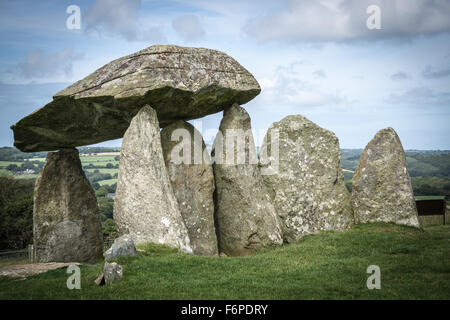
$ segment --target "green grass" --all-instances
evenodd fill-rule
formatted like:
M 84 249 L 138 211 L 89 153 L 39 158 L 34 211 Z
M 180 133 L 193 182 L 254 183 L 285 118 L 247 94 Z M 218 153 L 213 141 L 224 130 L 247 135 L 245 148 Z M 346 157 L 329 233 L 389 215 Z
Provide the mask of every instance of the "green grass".
M 102 180 L 97 182 L 102 186 L 105 185 L 111 185 L 115 183 L 117 183 L 117 178 L 111 178 L 113 179 Z
M 5 169 L 0 169 L 0 175 L 3 176 L 13 176 L 13 173 L 12 172 Z
M 378 223 L 357 226 L 346 232 L 325 232 L 304 237 L 300 242 L 273 249 L 266 249 L 247 257 L 202 257 L 180 253 L 176 250 L 159 245 L 149 244 L 139 247 L 144 250 L 138 257 L 119 258 L 118 262 L 124 266 L 124 277 L 121 282 L 98 288 L 93 282 L 101 271 L 102 265 L 81 267 L 82 290 L 67 290 L 66 285 L 67 275 L 65 270 L 55 270 L 20 281 L 0 278 L 0 299 L 450 299 L 450 226 L 427 227 L 423 230 Z M 378 265 L 381 269 L 381 290 L 367 290 L 366 283 L 368 276 L 366 270 L 369 265 Z
M 445 199 L 445 196 L 415 196 L 415 199 L 418 200 L 441 200 Z
M 2 168 L 6 168 L 8 165 L 13 164 L 17 164 L 15 165 L 19 166 L 24 162 L 8 161 L 0 161 L 0 167 Z

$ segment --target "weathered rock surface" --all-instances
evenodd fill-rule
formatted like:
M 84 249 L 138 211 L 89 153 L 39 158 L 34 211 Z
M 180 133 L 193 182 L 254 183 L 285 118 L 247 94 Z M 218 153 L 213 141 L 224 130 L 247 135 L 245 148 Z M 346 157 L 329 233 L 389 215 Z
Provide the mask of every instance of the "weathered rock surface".
M 280 223 L 262 180 L 256 157 L 256 151 L 252 133 L 250 118 L 245 109 L 235 104 L 229 108 L 225 109 L 223 118 L 219 128 L 220 132 L 215 140 L 213 153 L 214 161 L 213 168 L 216 186 L 215 201 L 216 228 L 219 244 L 219 250 L 229 256 L 242 255 L 248 255 L 261 248 L 276 245 L 282 244 L 282 237 Z
M 350 195 L 345 186 L 340 160 L 340 151 L 338 139 L 331 131 L 325 130 L 301 115 L 292 115 L 285 118 L 271 126 L 266 134 L 261 150 L 260 158 L 264 181 L 270 194 L 276 210 L 282 221 L 284 241 L 289 242 L 295 242 L 304 235 L 323 230 L 342 230 L 354 224 L 354 220 L 350 202 Z
M 145 105 L 133 119 L 123 138 L 118 175 L 118 179 L 114 207 L 114 219 L 120 234 L 130 234 L 135 244 L 146 242 L 154 242 L 176 247 L 185 252 L 192 252 L 186 227 L 180 212 L 177 201 L 173 192 L 165 165 L 161 145 L 160 130 L 156 113 L 151 107 Z
M 211 160 L 200 132 L 194 128 L 190 123 L 179 120 L 164 128 L 161 132 L 161 141 L 164 154 L 164 158 L 170 181 L 182 215 L 187 228 L 192 248 L 195 254 L 209 256 L 214 255 L 218 255 L 218 249 L 217 240 L 214 223 L 214 203 L 213 198 L 214 188 L 214 177 L 211 164 Z
M 136 256 L 138 255 L 133 241 L 130 235 L 126 234 L 122 236 L 119 236 L 121 237 L 115 239 L 113 244 L 104 254 L 105 260 L 109 260 L 114 259 L 120 257 L 132 256 Z
M 164 45 L 155 45 L 108 63 L 85 78 L 55 94 L 53 101 L 24 118 L 12 126 L 16 148 L 26 152 L 49 150 L 91 144 L 122 137 L 129 125 L 131 120 L 143 106 L 148 104 L 156 110 L 161 126 L 180 119 L 187 120 L 218 112 L 235 102 L 243 104 L 254 98 L 260 91 L 259 85 L 252 75 L 231 57 L 219 51 L 207 49 Z
M 360 223 L 381 221 L 419 227 L 418 215 L 405 155 L 402 145 L 398 136 L 393 128 L 387 128 L 378 132 L 375 136 L 369 143 L 362 154 L 357 168 L 353 177 L 352 192 L 352 204 L 355 215 L 356 222 Z
M 66 268 L 72 265 L 81 265 L 76 262 L 67 262 L 63 263 L 59 262 L 49 262 L 47 263 L 34 263 L 18 265 L 10 265 L 0 268 L 0 277 L 4 276 L 5 277 L 26 279 L 27 277 L 47 272 L 47 271 L 59 269 Z
M 48 153 L 45 166 L 37 177 L 34 192 L 33 227 L 34 243 L 36 250 L 36 258 L 38 262 L 91 262 L 101 259 L 103 242 L 100 216 L 96 198 L 93 190 L 82 169 L 78 151 L 74 149 L 63 149 L 58 152 Z
M 108 284 L 120 281 L 122 279 L 123 275 L 123 267 L 120 265 L 114 262 L 110 263 L 106 262 L 105 261 L 103 273 L 104 283 Z M 101 279 L 98 284 L 101 285 Z

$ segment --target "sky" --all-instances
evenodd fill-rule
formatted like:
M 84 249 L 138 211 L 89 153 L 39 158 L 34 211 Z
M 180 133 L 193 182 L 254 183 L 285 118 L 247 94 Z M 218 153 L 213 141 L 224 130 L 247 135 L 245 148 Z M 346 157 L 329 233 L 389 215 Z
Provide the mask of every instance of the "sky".
M 263 90 L 257 97 L 243 106 L 251 116 L 257 146 L 261 144 L 264 133 L 271 124 L 293 114 L 300 114 L 337 135 L 341 148 L 364 148 L 378 130 L 392 126 L 399 135 L 405 149 L 450 150 L 450 0 L 292 0 L 288 1 L 198 0 L 153 1 L 149 0 L 50 0 L 46 1 L 0 0 L 0 146 L 13 146 L 13 134 L 9 127 L 25 116 L 51 101 L 53 94 L 88 75 L 110 61 L 155 44 L 169 44 L 216 49 L 229 54 L 254 75 Z M 217 129 L 223 114 L 219 113 L 201 119 L 202 131 Z M 74 5 L 80 9 L 80 29 L 68 28 L 67 21 L 75 11 L 69 10 Z M 120 139 L 99 144 L 103 146 L 120 146 Z M 374 5 L 379 9 L 378 17 L 369 7 Z M 377 18 L 380 28 L 369 28 Z M 213 137 L 205 137 L 206 143 L 212 142 Z

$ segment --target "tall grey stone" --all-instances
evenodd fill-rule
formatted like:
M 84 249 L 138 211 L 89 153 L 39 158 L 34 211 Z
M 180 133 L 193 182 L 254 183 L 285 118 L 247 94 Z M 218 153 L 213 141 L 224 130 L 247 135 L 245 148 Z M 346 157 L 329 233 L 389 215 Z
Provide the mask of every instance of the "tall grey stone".
M 375 136 L 366 147 L 362 154 L 357 168 L 353 177 L 352 192 L 352 204 L 355 215 L 356 223 L 376 222 L 378 221 L 387 222 L 391 222 L 410 226 L 419 227 L 418 215 L 412 187 L 405 155 L 401 142 L 396 132 L 391 127 L 378 131 Z
M 100 216 L 96 198 L 93 190 L 82 169 L 78 151 L 72 147 L 55 152 L 48 153 L 45 165 L 37 177 L 34 192 L 33 225 L 33 233 L 37 262 L 94 262 L 102 258 L 103 243 Z
M 203 48 L 194 48 L 169 45 L 155 45 L 110 62 L 86 77 L 55 94 L 52 101 L 22 119 L 11 127 L 14 132 L 14 145 L 23 152 L 28 152 L 58 149 L 62 147 L 87 145 L 113 139 L 121 138 L 128 127 L 131 120 L 143 106 L 149 105 L 155 108 L 161 127 L 177 120 L 190 120 L 221 111 L 235 102 L 243 104 L 253 99 L 260 91 L 260 86 L 253 76 L 233 58 L 220 51 Z
M 261 248 L 276 245 L 282 244 L 282 237 L 280 224 L 276 213 L 265 187 L 259 170 L 251 127 L 250 116 L 240 105 L 235 104 L 225 110 L 213 148 L 213 168 L 216 186 L 215 199 L 216 230 L 218 235 L 219 251 L 229 256 L 250 254 Z
M 187 122 L 179 120 L 164 128 L 161 132 L 161 140 L 166 167 L 169 175 L 170 181 L 182 215 L 187 228 L 191 244 L 194 254 L 209 256 L 218 255 L 218 250 L 217 239 L 214 224 L 214 204 L 213 200 L 214 186 L 214 177 L 211 164 L 211 160 L 200 132 Z
M 305 235 L 323 230 L 343 230 L 354 224 L 354 220 L 350 202 L 350 195 L 345 186 L 340 160 L 340 154 L 339 141 L 333 132 L 325 130 L 301 115 L 291 115 L 271 125 L 265 136 L 260 155 L 263 178 L 275 207 L 282 222 L 284 241 L 289 242 L 295 242 Z
M 180 213 L 177 201 L 173 192 L 165 166 L 161 144 L 159 124 L 155 110 L 145 105 L 133 119 L 123 138 L 119 167 L 114 209 L 114 219 L 120 234 L 129 233 L 135 243 L 153 242 L 176 247 L 185 252 L 191 253 L 192 251 L 186 227 Z

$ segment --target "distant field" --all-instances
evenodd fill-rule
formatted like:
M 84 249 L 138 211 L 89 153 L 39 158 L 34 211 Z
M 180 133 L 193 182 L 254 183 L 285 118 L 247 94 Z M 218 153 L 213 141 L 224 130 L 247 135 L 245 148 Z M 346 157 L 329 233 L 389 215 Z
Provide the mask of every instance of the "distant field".
M 121 153 L 116 152 L 112 153 L 99 153 L 96 155 L 91 155 L 87 156 L 80 153 L 80 159 L 83 167 L 87 167 L 90 164 L 98 168 L 94 168 L 84 169 L 88 172 L 92 172 L 95 170 L 99 170 L 100 173 L 108 173 L 112 175 L 116 174 L 119 170 L 116 168 L 106 168 L 106 164 L 118 165 L 119 161 L 115 160 L 115 157 Z M 35 157 L 37 158 L 32 158 L 21 161 L 0 161 L 0 175 L 12 176 L 13 174 L 10 171 L 6 170 L 6 167 L 12 164 L 14 164 L 20 167 L 24 162 L 30 161 L 34 161 L 45 162 L 46 158 L 44 157 Z M 32 174 L 28 175 L 14 175 L 17 179 L 35 179 L 37 176 L 37 174 Z M 111 185 L 116 183 L 117 179 L 110 179 L 106 180 L 98 181 L 100 185 Z
M 0 175 L 5 176 L 5 175 L 8 176 L 12 176 L 13 174 L 9 171 L 5 169 L 0 169 Z
M 18 179 L 36 179 L 38 175 L 39 174 L 27 174 L 25 175 L 16 175 L 14 176 Z
M 97 182 L 102 186 L 105 185 L 114 185 L 112 184 L 117 183 L 117 178 L 112 178 L 114 179 L 102 180 Z
M 19 166 L 23 163 L 22 162 L 6 161 L 0 161 L 0 168 L 4 168 L 8 166 L 8 165 L 15 164 Z
M 441 200 L 445 199 L 445 196 L 415 196 L 415 199 L 418 200 L 426 200 L 437 199 Z
M 80 155 L 80 159 L 83 164 L 83 162 L 98 161 L 117 161 L 113 158 L 115 158 L 115 156 L 86 156 Z
M 93 171 L 97 170 L 101 173 L 108 173 L 112 175 L 118 172 L 118 169 L 116 168 L 101 168 L 95 169 L 97 168 L 94 168 L 90 169 L 85 169 L 85 171 L 90 172 L 95 172 Z

